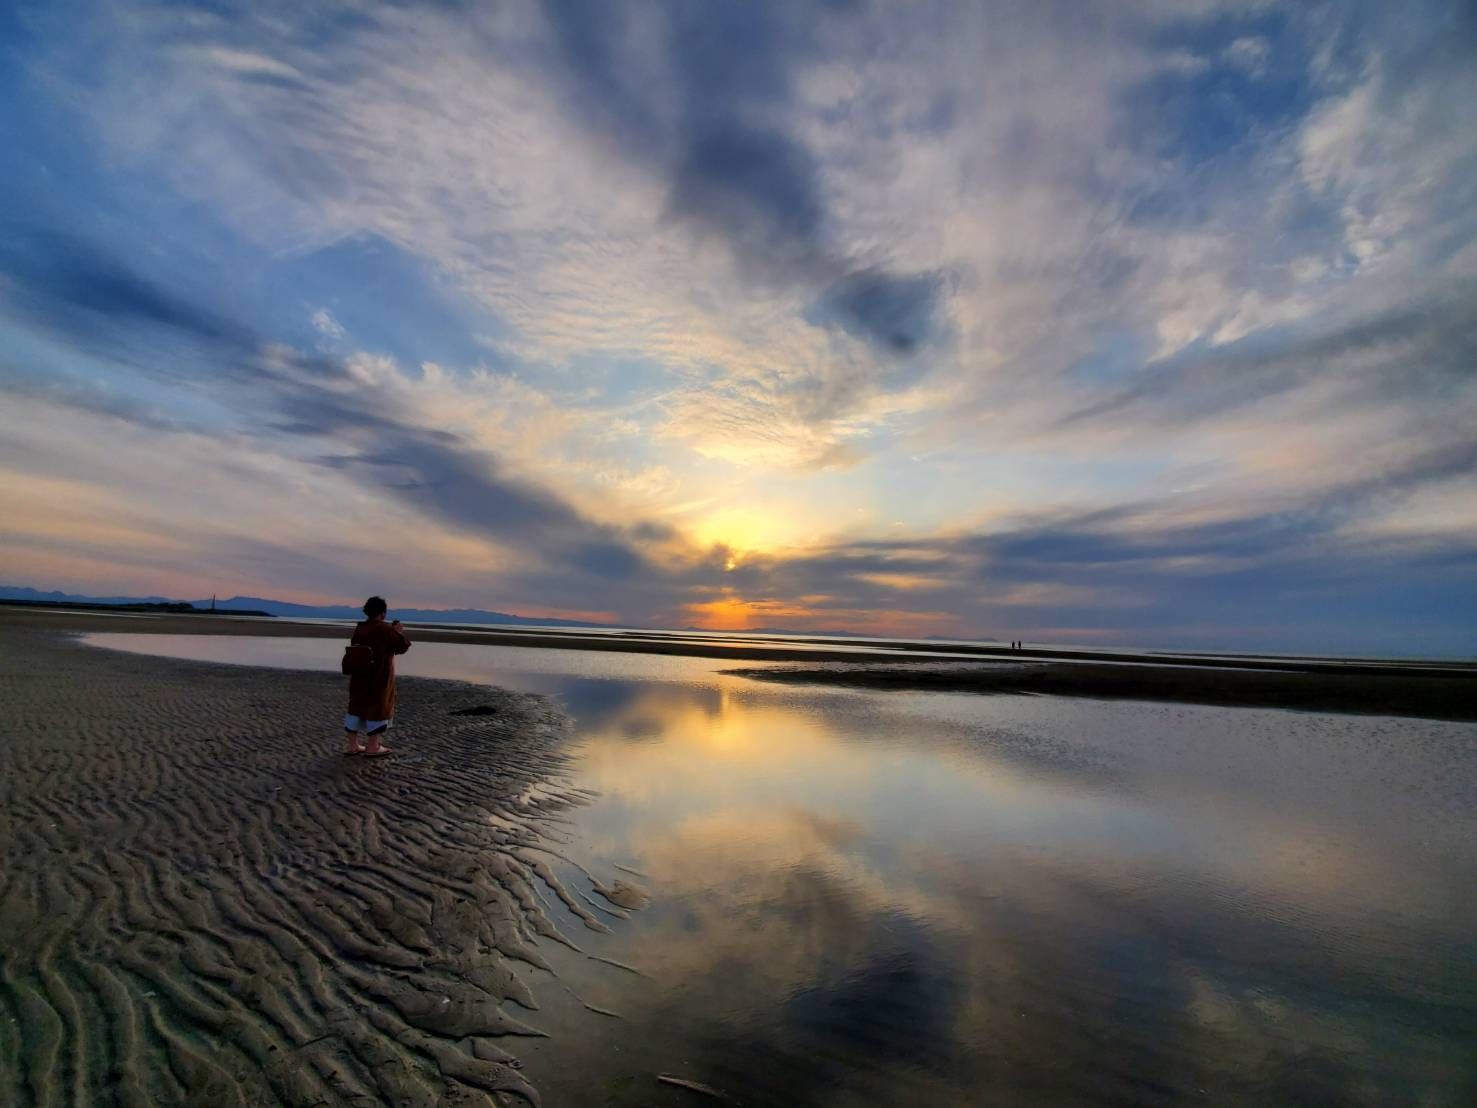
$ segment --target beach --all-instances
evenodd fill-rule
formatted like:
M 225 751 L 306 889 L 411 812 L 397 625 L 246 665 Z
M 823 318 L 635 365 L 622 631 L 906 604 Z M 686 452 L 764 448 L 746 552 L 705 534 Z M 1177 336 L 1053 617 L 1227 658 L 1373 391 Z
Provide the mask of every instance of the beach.
M 516 1041 L 539 1034 L 538 994 L 548 986 L 548 944 L 574 944 L 543 911 L 543 897 L 557 898 L 590 929 L 604 929 L 627 909 L 595 900 L 616 883 L 569 889 L 548 869 L 562 812 L 586 798 L 562 778 L 562 717 L 538 698 L 445 682 L 405 680 L 403 714 L 392 734 L 414 748 L 414 769 L 344 756 L 326 723 L 342 713 L 342 679 L 91 651 L 49 629 L 42 618 L 5 615 L 0 640 L 0 691 L 7 734 L 0 750 L 0 837 L 3 847 L 0 1102 L 19 1105 L 406 1104 L 539 1103 L 519 1069 Z

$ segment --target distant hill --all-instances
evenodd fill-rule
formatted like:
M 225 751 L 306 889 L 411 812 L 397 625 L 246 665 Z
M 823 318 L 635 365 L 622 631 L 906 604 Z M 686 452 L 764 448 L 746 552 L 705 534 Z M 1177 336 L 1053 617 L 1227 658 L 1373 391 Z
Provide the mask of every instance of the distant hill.
M 583 621 L 538 618 L 476 609 L 458 609 L 444 610 L 395 608 L 391 615 L 409 622 L 429 623 L 433 622 L 574 627 L 607 627 L 612 625 Z M 0 586 L 0 599 L 44 603 L 144 606 L 160 609 L 167 605 L 191 605 L 197 609 L 210 609 L 211 599 L 184 601 L 159 596 L 139 597 L 98 597 L 12 586 Z M 237 596 L 215 602 L 216 611 L 262 614 L 291 618 L 330 619 L 362 619 L 362 613 L 357 605 L 310 606 L 255 597 Z
M 59 591 L 42 591 L 30 588 L 9 586 L 0 586 L 0 599 L 16 600 L 47 603 L 81 603 L 111 605 L 157 605 L 189 603 L 159 596 L 137 597 L 103 597 L 64 593 Z
M 93 598 L 58 592 L 40 592 L 34 589 L 0 586 L 0 605 L 48 609 L 89 610 L 159 614 L 208 615 L 212 612 L 208 604 L 202 607 L 190 602 L 169 600 L 162 598 L 131 598 L 127 597 Z M 260 610 L 232 610 L 244 615 L 270 617 L 271 613 Z
M 476 609 L 423 609 L 394 607 L 391 612 L 392 617 L 412 622 L 430 623 L 435 622 L 580 627 L 606 627 L 611 625 L 585 621 L 527 617 L 508 613 Z M 362 611 L 358 605 L 334 605 L 320 606 L 302 605 L 265 598 L 239 596 L 215 602 L 217 610 L 260 609 L 276 616 L 292 618 L 363 619 Z M 209 607 L 210 600 L 194 602 Z

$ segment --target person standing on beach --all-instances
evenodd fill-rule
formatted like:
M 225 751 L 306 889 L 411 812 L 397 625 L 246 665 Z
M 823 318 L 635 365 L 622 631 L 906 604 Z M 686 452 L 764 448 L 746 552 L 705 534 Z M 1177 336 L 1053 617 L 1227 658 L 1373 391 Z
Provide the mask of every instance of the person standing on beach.
M 371 596 L 362 607 L 366 619 L 357 625 L 351 638 L 350 651 L 357 647 L 367 648 L 369 664 L 353 671 L 350 676 L 349 701 L 344 721 L 346 753 L 377 757 L 391 752 L 382 742 L 384 732 L 392 725 L 396 696 L 394 656 L 407 652 L 411 645 L 399 620 L 386 624 L 387 603 L 382 597 Z M 362 730 L 368 744 L 360 744 L 359 735 Z

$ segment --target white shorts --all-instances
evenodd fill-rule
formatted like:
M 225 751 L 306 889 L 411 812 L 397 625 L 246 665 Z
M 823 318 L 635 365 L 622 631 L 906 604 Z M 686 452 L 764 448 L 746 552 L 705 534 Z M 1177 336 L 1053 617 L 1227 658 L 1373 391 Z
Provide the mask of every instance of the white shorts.
M 363 732 L 367 734 L 372 734 L 389 728 L 392 724 L 392 720 L 371 721 L 362 719 L 358 715 L 346 714 L 344 718 L 344 731 L 349 732 Z

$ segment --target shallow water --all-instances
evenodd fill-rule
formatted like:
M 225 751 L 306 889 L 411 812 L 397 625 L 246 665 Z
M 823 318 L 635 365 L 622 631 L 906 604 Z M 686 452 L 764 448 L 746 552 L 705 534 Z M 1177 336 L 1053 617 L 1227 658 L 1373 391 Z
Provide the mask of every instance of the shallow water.
M 709 1085 L 745 1105 L 1170 1103 L 1471 1103 L 1477 1090 L 1477 803 L 1477 729 L 1470 724 L 1158 704 L 765 685 L 718 673 L 732 662 L 674 657 L 421 643 L 401 661 L 401 673 L 481 681 L 558 696 L 575 718 L 575 780 L 602 795 L 575 813 L 568 855 L 601 873 L 620 872 L 652 893 L 651 905 L 582 942 L 586 950 L 641 970 L 640 977 L 557 950 L 551 957 L 571 992 L 621 1018 L 592 1015 L 570 995 L 543 1013 L 554 1038 L 518 1044 L 528 1072 L 551 1104 L 698 1104 L 696 1093 L 655 1081 L 660 1072 Z M 90 643 L 220 661 L 336 669 L 340 644 L 323 640 L 96 634 Z

